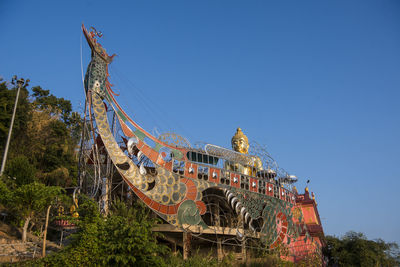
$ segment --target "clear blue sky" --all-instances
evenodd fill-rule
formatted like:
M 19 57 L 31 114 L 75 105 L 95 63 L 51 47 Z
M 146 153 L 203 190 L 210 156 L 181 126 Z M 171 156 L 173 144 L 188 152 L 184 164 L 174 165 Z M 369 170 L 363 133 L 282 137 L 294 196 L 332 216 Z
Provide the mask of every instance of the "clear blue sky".
M 108 52 L 117 54 L 110 71 L 115 90 L 121 94 L 120 101 L 132 117 L 136 119 L 148 130 L 173 131 L 187 137 L 191 142 L 204 141 L 227 147 L 236 128 L 240 126 L 250 139 L 266 145 L 280 166 L 299 177 L 298 188 L 302 190 L 307 179 L 311 179 L 310 190 L 315 192 L 325 233 L 340 236 L 350 230 L 365 232 L 368 238 L 379 238 L 400 243 L 400 210 L 399 205 L 400 167 L 400 2 L 395 0 L 373 1 L 364 0 L 356 1 L 232 1 L 22 1 L 0 0 L 0 75 L 9 81 L 14 74 L 31 79 L 31 86 L 39 85 L 57 95 L 71 100 L 76 110 L 81 110 L 84 99 L 81 74 L 81 40 L 83 68 L 87 67 L 90 52 L 81 35 L 80 25 L 93 26 L 104 33 L 101 42 Z

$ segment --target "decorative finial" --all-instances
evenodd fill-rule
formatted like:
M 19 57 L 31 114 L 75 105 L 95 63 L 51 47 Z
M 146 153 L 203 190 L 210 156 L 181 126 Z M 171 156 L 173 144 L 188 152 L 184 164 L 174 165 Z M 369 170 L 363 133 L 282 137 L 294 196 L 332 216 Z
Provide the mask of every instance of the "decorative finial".
M 98 31 L 93 27 L 90 27 L 90 33 L 93 39 L 95 36 L 96 36 L 100 38 L 103 36 L 102 32 Z
M 317 205 L 317 201 L 315 199 L 315 195 L 313 191 L 311 194 L 312 195 L 312 199 L 313 199 L 316 205 Z
M 89 33 L 82 23 L 82 29 L 88 43 L 92 50 L 92 52 L 94 52 L 102 58 L 107 64 L 111 63 L 115 55 L 109 56 L 106 51 L 97 40 L 97 38 L 101 38 L 103 36 L 102 32 L 98 31 L 94 27 L 90 27 Z

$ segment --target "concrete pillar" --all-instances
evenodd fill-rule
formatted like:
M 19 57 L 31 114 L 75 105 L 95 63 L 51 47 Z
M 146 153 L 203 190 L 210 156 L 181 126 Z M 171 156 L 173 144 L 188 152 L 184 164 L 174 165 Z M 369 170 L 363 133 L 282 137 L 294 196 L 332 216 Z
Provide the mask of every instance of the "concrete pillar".
M 219 238 L 217 238 L 217 257 L 218 261 L 222 261 L 222 260 L 224 256 L 224 255 L 221 239 Z
M 109 180 L 107 177 L 103 177 L 105 178 L 102 178 L 102 197 L 101 195 L 102 202 L 101 204 L 102 208 L 102 212 L 104 215 L 108 215 L 109 209 L 109 199 L 110 189 Z
M 244 262 L 246 262 L 247 258 L 246 249 L 246 239 L 243 239 L 241 243 L 241 250 L 243 261 Z
M 183 259 L 186 260 L 190 256 L 191 238 L 191 234 L 187 232 L 183 232 Z

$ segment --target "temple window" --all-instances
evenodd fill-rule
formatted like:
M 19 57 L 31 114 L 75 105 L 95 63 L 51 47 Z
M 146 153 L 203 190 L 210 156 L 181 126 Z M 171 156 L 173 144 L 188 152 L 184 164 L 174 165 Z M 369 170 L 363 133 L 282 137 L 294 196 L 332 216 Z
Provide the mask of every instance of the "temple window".
M 214 165 L 217 165 L 219 158 L 213 156 L 207 155 L 192 151 L 188 151 L 187 153 L 187 157 L 190 161 L 202 163 Z

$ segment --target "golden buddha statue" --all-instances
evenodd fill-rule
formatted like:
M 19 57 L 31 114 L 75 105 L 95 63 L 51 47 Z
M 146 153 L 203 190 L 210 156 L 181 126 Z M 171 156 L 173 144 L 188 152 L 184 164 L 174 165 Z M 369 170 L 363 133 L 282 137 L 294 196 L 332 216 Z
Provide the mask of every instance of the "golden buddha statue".
M 76 198 L 74 199 L 73 200 L 74 203 L 73 204 L 70 208 L 70 212 L 72 217 L 74 218 L 78 218 L 79 217 L 79 213 L 77 211 L 78 204 L 78 200 Z
M 243 174 L 248 175 L 255 176 L 257 172 L 263 169 L 261 161 L 259 157 L 255 156 L 248 156 L 249 143 L 246 135 L 242 132 L 241 128 L 237 128 L 235 135 L 231 138 L 232 149 L 237 152 L 244 154 L 250 159 L 249 165 L 245 165 L 238 163 L 230 162 L 226 162 L 225 167 L 226 169 L 239 172 Z

